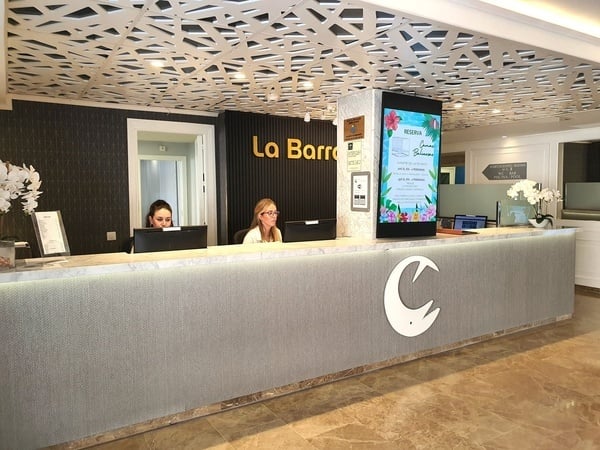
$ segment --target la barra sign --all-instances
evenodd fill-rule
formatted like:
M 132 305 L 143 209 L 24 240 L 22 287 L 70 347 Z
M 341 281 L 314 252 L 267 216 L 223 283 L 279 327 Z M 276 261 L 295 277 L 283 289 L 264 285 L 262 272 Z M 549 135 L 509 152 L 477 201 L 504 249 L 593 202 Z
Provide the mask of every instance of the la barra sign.
M 482 171 L 483 175 L 489 180 L 504 180 L 527 179 L 527 162 L 519 162 L 515 163 L 490 164 Z
M 286 142 L 285 153 L 287 159 L 326 160 L 333 160 L 337 161 L 337 146 L 305 144 L 298 138 L 287 138 Z M 261 147 L 258 136 L 254 135 L 252 138 L 252 147 L 253 155 L 258 158 L 280 158 L 280 146 L 275 142 L 268 142 Z

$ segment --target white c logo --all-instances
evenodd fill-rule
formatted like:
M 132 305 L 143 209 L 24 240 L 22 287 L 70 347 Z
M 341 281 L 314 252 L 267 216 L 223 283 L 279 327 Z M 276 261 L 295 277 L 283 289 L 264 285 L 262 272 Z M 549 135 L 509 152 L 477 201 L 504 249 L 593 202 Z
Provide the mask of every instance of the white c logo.
M 439 272 L 438 268 L 434 262 L 427 258 L 422 256 L 411 256 L 401 261 L 392 271 L 385 286 L 384 297 L 384 305 L 387 318 L 390 324 L 395 331 L 400 334 L 407 337 L 413 337 L 421 334 L 431 327 L 439 314 L 440 308 L 437 308 L 428 313 L 429 309 L 433 303 L 433 300 L 416 309 L 409 308 L 405 305 L 400 297 L 398 290 L 400 278 L 404 270 L 412 263 L 418 262 L 418 266 L 412 281 L 414 283 L 426 267 L 428 267 Z

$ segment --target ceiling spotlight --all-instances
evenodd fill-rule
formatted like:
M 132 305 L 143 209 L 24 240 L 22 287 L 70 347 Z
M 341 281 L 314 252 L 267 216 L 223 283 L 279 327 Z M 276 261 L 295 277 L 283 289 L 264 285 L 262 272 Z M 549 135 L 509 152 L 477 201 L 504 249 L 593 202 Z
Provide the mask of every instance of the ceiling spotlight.
M 304 117 L 304 121 L 308 123 L 311 119 L 309 111 L 308 113 L 307 111 Z
M 463 107 L 463 104 L 461 103 L 456 103 L 454 106 L 454 108 L 458 109 Z
M 494 114 L 499 114 L 501 112 L 500 109 L 493 109 L 492 112 Z
M 337 126 L 338 122 L 337 117 L 335 117 L 332 122 L 333 125 L 336 126 Z

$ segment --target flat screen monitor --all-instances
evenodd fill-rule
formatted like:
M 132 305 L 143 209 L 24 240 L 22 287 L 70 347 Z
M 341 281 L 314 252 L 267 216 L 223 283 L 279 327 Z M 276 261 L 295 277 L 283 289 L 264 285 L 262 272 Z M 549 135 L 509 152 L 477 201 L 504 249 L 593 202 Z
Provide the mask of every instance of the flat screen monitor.
M 483 215 L 455 215 L 453 228 L 462 230 L 463 229 L 472 229 L 485 228 L 487 223 L 487 216 Z
M 332 240 L 336 238 L 336 218 L 331 219 L 308 220 L 294 221 L 287 221 L 284 223 L 283 242 L 296 242 L 322 240 Z
M 207 225 L 198 225 L 196 226 L 187 226 L 164 228 L 144 228 L 134 229 L 134 253 L 153 252 L 179 250 L 199 249 L 207 247 Z
M 381 133 L 376 238 L 422 236 L 431 236 L 436 234 L 438 190 L 440 165 L 442 103 L 435 100 L 387 92 L 383 92 L 380 128 Z

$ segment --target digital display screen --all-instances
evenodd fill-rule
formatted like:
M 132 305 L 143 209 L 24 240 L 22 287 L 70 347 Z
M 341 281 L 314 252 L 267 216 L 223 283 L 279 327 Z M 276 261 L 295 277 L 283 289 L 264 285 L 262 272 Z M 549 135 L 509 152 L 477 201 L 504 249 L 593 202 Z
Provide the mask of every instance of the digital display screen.
M 382 104 L 378 221 L 377 225 L 377 237 L 385 237 L 435 235 L 437 215 L 437 206 L 441 143 L 441 102 L 397 94 L 383 93 Z

